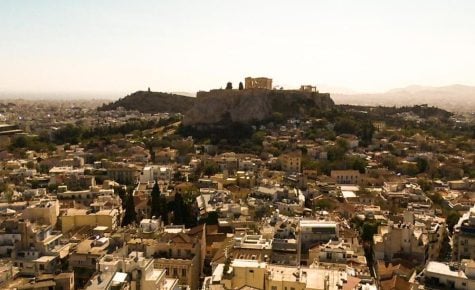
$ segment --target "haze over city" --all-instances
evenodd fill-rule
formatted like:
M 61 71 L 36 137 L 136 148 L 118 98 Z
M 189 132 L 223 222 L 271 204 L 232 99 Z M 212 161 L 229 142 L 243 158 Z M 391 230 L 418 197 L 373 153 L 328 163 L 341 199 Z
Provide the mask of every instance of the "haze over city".
M 381 92 L 410 85 L 441 86 L 456 84 L 475 85 L 475 1 L 222 1 L 139 1 L 132 5 L 126 1 L 12 1 L 0 1 L 0 30 L 2 39 L 0 45 L 0 91 L 3 96 L 20 93 L 37 94 L 79 92 L 86 95 L 122 96 L 132 91 L 149 87 L 159 91 L 176 91 L 193 92 L 221 87 L 228 81 L 238 81 L 248 75 L 273 77 L 275 85 L 297 88 L 301 83 L 316 84 L 321 90 L 340 93 L 357 92 Z
M 183 1 L 65 0 L 0 0 L 0 290 L 473 290 L 475 286 L 475 1 L 398 1 L 248 0 L 238 1 L 208 0 Z

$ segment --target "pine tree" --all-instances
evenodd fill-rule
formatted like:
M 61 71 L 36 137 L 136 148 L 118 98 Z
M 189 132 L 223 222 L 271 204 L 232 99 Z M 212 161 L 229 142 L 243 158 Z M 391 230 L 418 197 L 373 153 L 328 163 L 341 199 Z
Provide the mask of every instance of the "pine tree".
M 160 190 L 158 184 L 158 182 L 156 181 L 152 189 L 151 194 L 151 215 L 157 217 L 161 216 L 160 211 L 160 194 L 161 196 Z
M 175 196 L 174 205 L 174 224 L 175 224 L 179 225 L 184 224 L 187 219 L 186 215 L 188 214 L 186 210 L 183 198 L 181 194 L 176 192 Z
M 226 90 L 232 90 L 233 86 L 232 88 L 232 83 L 230 82 L 228 82 L 226 86 Z
M 243 90 L 244 89 L 243 84 L 241 81 L 239 84 L 239 90 Z
M 122 226 L 125 226 L 130 224 L 136 221 L 135 203 L 134 202 L 133 193 L 131 192 L 127 194 L 126 199 L 125 210 L 125 214 L 122 222 Z
M 166 224 L 168 222 L 168 218 L 167 214 L 168 210 L 165 197 L 162 196 L 158 185 L 158 181 L 156 181 L 152 189 L 151 196 L 151 215 L 157 217 L 161 217 L 163 222 Z

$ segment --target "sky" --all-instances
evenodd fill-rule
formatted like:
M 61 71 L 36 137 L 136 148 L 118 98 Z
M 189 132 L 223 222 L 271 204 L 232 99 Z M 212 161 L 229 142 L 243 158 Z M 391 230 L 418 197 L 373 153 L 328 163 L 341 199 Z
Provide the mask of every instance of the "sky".
M 454 0 L 342 1 L 296 0 L 282 1 L 170 0 L 138 1 L 102 0 L 60 1 L 40 0 L 0 0 L 0 92 L 39 92 L 128 93 L 140 90 L 193 92 L 223 87 L 231 80 L 235 86 L 247 76 L 264 76 L 273 78 L 273 84 L 289 88 L 296 88 L 303 84 L 310 84 L 336 91 L 377 92 L 410 85 L 440 86 L 454 84 L 475 85 L 475 0 Z

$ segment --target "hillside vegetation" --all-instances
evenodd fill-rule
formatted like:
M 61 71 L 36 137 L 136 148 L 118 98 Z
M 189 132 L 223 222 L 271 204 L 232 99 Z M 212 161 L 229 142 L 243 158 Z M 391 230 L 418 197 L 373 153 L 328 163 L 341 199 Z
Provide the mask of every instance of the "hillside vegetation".
M 184 113 L 192 107 L 195 102 L 196 98 L 175 94 L 159 92 L 138 91 L 134 93 L 118 100 L 102 106 L 97 109 L 104 111 L 113 110 L 123 107 L 127 110 L 136 110 L 145 113 L 162 113 L 166 112 L 171 113 Z

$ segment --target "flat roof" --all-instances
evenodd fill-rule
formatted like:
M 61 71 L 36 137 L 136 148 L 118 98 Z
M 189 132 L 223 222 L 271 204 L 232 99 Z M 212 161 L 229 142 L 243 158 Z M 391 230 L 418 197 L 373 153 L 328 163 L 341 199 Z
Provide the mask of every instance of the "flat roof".
M 449 265 L 443 263 L 432 261 L 430 261 L 427 266 L 425 270 L 426 273 L 431 273 L 445 275 L 447 276 L 460 278 L 467 279 L 467 277 L 463 271 L 454 271 L 450 269 Z
M 264 268 L 268 265 L 267 264 L 266 262 L 260 262 L 257 260 L 238 259 L 234 259 L 232 262 L 231 266 L 234 267 L 245 267 L 260 268 Z
M 120 272 L 116 272 L 114 276 L 113 277 L 112 282 L 115 283 L 124 283 L 126 280 L 128 274 L 126 273 Z
M 356 196 L 355 192 L 351 191 L 345 191 L 347 190 L 343 191 L 342 190 L 342 194 L 344 198 L 355 198 Z
M 335 222 L 327 221 L 309 220 L 300 220 L 300 226 L 303 227 L 336 227 L 337 225 L 337 223 Z
M 51 261 L 55 259 L 57 257 L 55 256 L 41 256 L 41 257 L 33 261 L 41 263 L 46 263 Z

